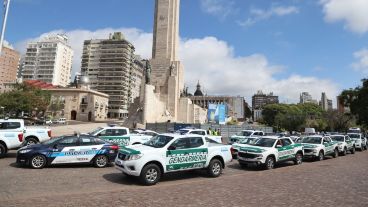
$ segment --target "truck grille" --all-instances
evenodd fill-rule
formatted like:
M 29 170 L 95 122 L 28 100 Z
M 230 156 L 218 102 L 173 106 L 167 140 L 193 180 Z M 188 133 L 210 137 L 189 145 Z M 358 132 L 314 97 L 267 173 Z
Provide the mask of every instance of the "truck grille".
M 238 156 L 245 158 L 253 159 L 257 157 L 257 155 L 253 154 L 246 153 L 242 152 L 240 152 L 239 151 Z
M 304 149 L 305 154 L 306 153 L 310 153 L 314 151 L 311 149 Z

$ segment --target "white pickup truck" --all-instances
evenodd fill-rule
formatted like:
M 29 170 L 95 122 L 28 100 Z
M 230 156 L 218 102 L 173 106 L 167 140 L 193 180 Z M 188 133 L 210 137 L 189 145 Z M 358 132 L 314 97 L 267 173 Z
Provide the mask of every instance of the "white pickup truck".
M 315 158 L 320 161 L 324 160 L 325 156 L 331 155 L 335 158 L 338 157 L 338 142 L 332 141 L 330 137 L 325 136 L 313 135 L 314 136 L 309 136 L 305 137 L 301 140 L 302 146 L 303 144 L 305 154 L 303 155 L 306 157 Z
M 134 145 L 127 148 L 121 148 L 115 161 L 116 168 L 127 175 L 139 177 L 141 182 L 145 185 L 153 185 L 157 183 L 164 173 L 183 171 L 198 169 L 206 169 L 208 173 L 211 177 L 218 177 L 222 172 L 226 164 L 232 160 L 231 151 L 231 146 L 214 143 L 210 143 L 206 141 L 204 136 L 197 135 L 161 134 L 153 138 L 148 142 L 142 145 Z
M 99 127 L 91 132 L 90 132 L 86 134 L 97 136 L 101 139 L 102 139 L 109 142 L 118 144 L 120 146 L 127 146 L 131 145 L 142 144 L 150 140 L 154 135 L 155 134 L 149 134 L 151 135 L 140 133 L 141 134 L 135 133 L 130 133 L 129 129 L 125 127 L 121 127 L 113 124 L 110 124 L 104 127 Z
M 25 127 L 24 120 L 20 119 L 0 119 L 0 155 L 4 156 L 8 150 L 13 149 L 19 148 L 23 145 L 29 145 L 38 143 L 46 141 L 51 139 L 51 129 Z
M 255 164 L 258 166 L 262 166 L 266 169 L 273 169 L 276 163 L 284 162 L 289 161 L 293 161 L 297 165 L 302 164 L 303 156 L 304 154 L 302 145 L 294 143 L 290 138 L 286 137 L 278 137 L 268 136 L 257 139 L 257 140 L 249 146 L 241 147 L 238 152 L 238 161 L 241 166 L 245 167 L 249 164 Z
M 257 138 L 265 135 L 266 134 L 262 131 L 252 130 L 242 130 L 242 131 L 235 135 L 231 136 L 229 140 L 230 140 L 230 144 L 239 143 L 243 141 L 244 139 L 249 138 Z
M 345 156 L 349 150 L 351 154 L 354 154 L 355 152 L 355 144 L 353 140 L 347 135 L 331 135 L 331 136 L 332 141 L 334 141 L 338 143 L 338 148 L 340 155 L 341 155 Z
M 184 128 L 177 131 L 175 132 L 182 135 L 193 134 L 204 136 L 209 139 L 222 144 L 223 142 L 222 137 L 220 136 L 208 135 L 207 130 L 201 129 Z

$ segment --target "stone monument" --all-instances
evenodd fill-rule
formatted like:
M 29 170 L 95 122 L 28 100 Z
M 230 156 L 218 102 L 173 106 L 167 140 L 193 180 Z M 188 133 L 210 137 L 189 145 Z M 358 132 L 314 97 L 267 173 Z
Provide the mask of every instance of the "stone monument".
M 143 87 L 141 94 L 144 94 L 141 100 L 143 104 L 143 116 L 141 119 L 141 124 L 160 122 L 202 123 L 206 121 L 206 110 L 192 103 L 190 99 L 185 97 L 180 96 L 184 88 L 184 68 L 178 57 L 179 35 L 179 22 L 180 0 L 156 0 L 155 7 L 154 22 L 153 41 L 152 58 L 150 61 L 150 72 L 147 80 Z

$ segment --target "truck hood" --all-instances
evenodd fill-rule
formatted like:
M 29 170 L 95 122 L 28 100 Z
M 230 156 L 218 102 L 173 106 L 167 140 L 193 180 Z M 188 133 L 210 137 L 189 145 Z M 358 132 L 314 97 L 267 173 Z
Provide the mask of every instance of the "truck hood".
M 305 143 L 301 143 L 304 148 L 316 148 L 320 145 L 318 144 L 313 144 Z
M 246 146 L 240 147 L 240 151 L 245 151 L 253 153 L 260 153 L 264 152 L 269 149 L 271 149 L 266 147 L 261 147 L 249 145 L 244 145 Z
M 133 145 L 125 147 L 120 148 L 119 152 L 123 153 L 124 154 L 134 155 L 135 154 L 140 154 L 148 151 L 152 151 L 156 149 L 156 148 L 151 147 L 149 146 L 143 145 L 139 144 L 141 145 Z
M 232 147 L 235 149 L 239 149 L 243 147 L 243 148 L 246 147 L 252 147 L 252 146 L 247 144 L 243 144 L 235 143 L 237 144 L 233 144 Z

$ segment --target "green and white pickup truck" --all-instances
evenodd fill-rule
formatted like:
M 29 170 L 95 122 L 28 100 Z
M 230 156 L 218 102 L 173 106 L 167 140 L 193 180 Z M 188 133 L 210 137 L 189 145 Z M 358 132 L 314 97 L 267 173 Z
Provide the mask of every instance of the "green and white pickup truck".
M 100 127 L 86 134 L 96 136 L 100 137 L 99 138 L 109 142 L 118 144 L 120 147 L 144 143 L 148 141 L 153 137 L 152 135 L 140 134 L 134 133 L 136 134 L 131 134 L 128 128 L 114 125 L 109 125 L 105 127 Z
M 159 181 L 163 174 L 171 172 L 192 170 L 197 169 L 206 169 L 208 173 L 211 177 L 218 177 L 226 166 L 224 165 L 232 160 L 231 153 L 231 146 L 207 142 L 204 136 L 196 135 L 162 134 L 153 137 L 149 142 L 147 142 L 142 145 L 134 145 L 120 149 L 117 157 L 115 161 L 115 167 L 126 175 L 139 177 L 141 182 L 145 185 L 154 185 Z
M 250 130 L 242 130 L 242 131 L 235 135 L 231 136 L 229 140 L 230 142 L 230 144 L 239 143 L 241 143 L 244 139 L 249 138 L 258 138 L 265 135 L 266 134 L 262 131 Z
M 363 137 L 361 133 L 348 133 L 347 135 L 354 141 L 355 145 L 355 147 L 361 151 L 366 150 L 368 149 L 367 142 L 365 138 Z
M 246 138 L 243 138 L 241 142 L 232 144 L 232 149 L 233 147 L 232 154 L 233 159 L 236 159 L 238 154 L 238 151 L 243 147 L 247 147 L 257 139 L 256 137 L 250 137 Z
M 334 158 L 338 157 L 338 143 L 334 141 L 332 141 L 330 137 L 324 136 L 315 135 L 313 136 L 308 136 L 303 138 L 301 142 L 304 148 L 304 152 L 305 152 L 304 156 L 310 158 L 315 158 L 320 161 L 324 160 L 325 156 L 329 155 L 334 157 Z
M 355 152 L 355 143 L 349 136 L 345 135 L 331 135 L 330 138 L 334 141 L 338 143 L 338 148 L 339 154 L 345 156 L 349 150 L 353 155 Z
M 241 166 L 245 167 L 249 164 L 255 164 L 259 166 L 262 166 L 266 169 L 273 169 L 276 164 L 281 162 L 292 161 L 297 165 L 302 164 L 303 156 L 304 155 L 303 148 L 301 144 L 295 144 L 290 138 L 286 137 L 281 137 L 268 136 L 259 138 L 253 143 L 248 146 L 241 147 L 238 153 L 238 161 Z

